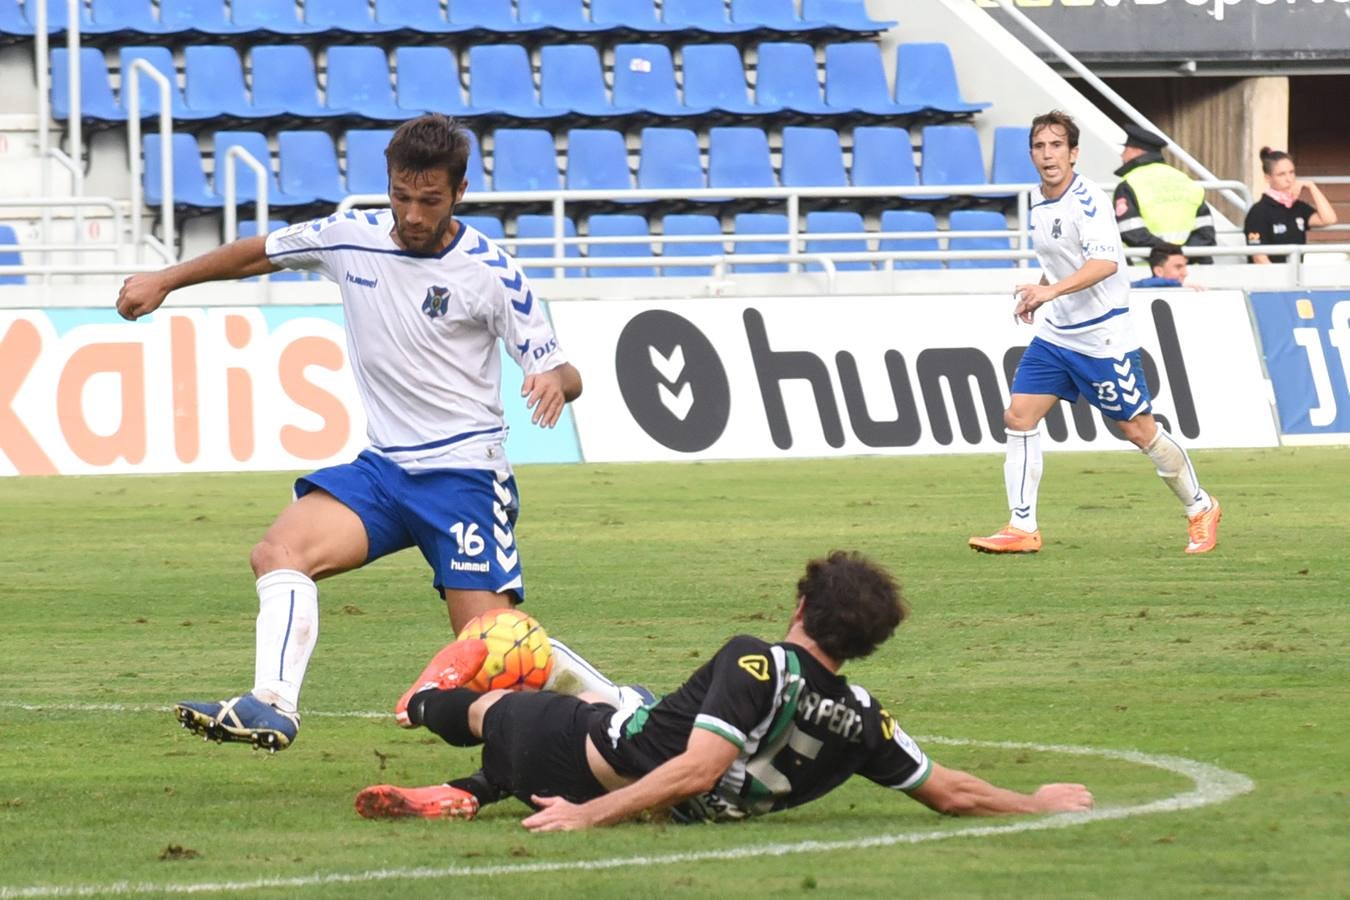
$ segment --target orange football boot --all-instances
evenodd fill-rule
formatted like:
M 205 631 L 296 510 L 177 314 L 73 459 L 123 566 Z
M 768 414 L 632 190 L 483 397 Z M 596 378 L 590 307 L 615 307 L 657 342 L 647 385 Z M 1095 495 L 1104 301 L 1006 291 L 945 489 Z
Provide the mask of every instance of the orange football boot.
M 367 819 L 412 817 L 429 818 L 455 818 L 469 820 L 475 817 L 479 807 L 478 801 L 473 794 L 446 784 L 417 788 L 407 788 L 381 784 L 365 788 L 355 797 L 354 805 L 359 814 Z
M 1010 525 L 987 537 L 971 537 L 968 543 L 971 548 L 980 552 L 991 553 L 1035 553 L 1041 549 L 1042 541 L 1039 530 L 1032 532 L 1027 532 Z
M 1208 509 L 1188 518 L 1188 544 L 1185 549 L 1186 554 L 1199 554 L 1209 552 L 1217 545 L 1218 529 L 1222 513 L 1218 499 L 1211 496 L 1212 506 Z
M 480 639 L 464 639 L 451 642 L 434 656 L 416 680 L 400 698 L 394 709 L 396 720 L 401 727 L 415 727 L 409 720 L 407 709 L 412 697 L 423 690 L 434 689 L 448 690 L 462 685 L 472 679 L 481 668 L 488 652 L 487 643 Z

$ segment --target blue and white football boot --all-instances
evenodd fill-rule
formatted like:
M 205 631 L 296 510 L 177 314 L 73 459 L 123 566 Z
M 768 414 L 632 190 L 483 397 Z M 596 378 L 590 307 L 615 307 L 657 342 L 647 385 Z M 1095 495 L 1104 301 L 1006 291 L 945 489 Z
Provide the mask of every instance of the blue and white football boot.
M 225 701 L 184 701 L 174 705 L 175 716 L 184 727 L 208 740 L 220 742 L 243 742 L 271 752 L 287 748 L 295 739 L 299 729 L 299 715 L 284 712 L 256 697 L 251 692 Z

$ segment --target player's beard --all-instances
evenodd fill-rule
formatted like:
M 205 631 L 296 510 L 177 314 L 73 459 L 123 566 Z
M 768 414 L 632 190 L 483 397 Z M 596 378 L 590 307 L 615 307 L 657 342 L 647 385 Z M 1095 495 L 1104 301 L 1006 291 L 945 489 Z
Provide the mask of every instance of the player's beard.
M 404 226 L 402 222 L 396 219 L 395 226 L 399 239 L 405 249 L 412 252 L 429 254 L 438 252 L 446 234 L 450 229 L 453 219 L 453 208 L 436 226 L 428 237 L 421 237 L 408 231 Z

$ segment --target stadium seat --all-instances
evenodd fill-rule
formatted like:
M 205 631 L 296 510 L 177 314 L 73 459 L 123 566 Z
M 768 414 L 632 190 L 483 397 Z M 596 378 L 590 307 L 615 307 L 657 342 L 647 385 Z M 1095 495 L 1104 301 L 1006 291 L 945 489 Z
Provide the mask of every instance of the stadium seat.
M 326 203 L 337 203 L 346 196 L 339 169 L 337 153 L 331 137 L 327 133 L 319 131 L 282 131 L 278 133 L 279 179 L 281 189 L 285 194 L 302 195 L 309 194 Z
M 518 0 L 518 20 L 525 25 L 547 27 L 557 32 L 560 39 L 575 39 L 579 35 L 609 32 L 615 30 L 613 25 L 597 24 L 587 17 L 582 0 Z
M 331 109 L 320 103 L 314 59 L 309 50 L 301 45 L 260 45 L 251 50 L 253 104 L 258 107 L 283 110 L 290 116 L 299 120 L 328 118 L 341 111 Z
M 882 213 L 880 227 L 882 232 L 935 232 L 939 229 L 932 213 L 919 210 L 887 210 Z M 940 251 L 938 237 L 923 238 L 882 238 L 877 248 L 881 251 Z M 896 269 L 940 269 L 944 267 L 940 260 L 895 260 L 889 264 Z
M 449 5 L 448 21 L 470 32 L 469 36 L 472 40 L 474 31 L 482 32 L 483 36 L 519 35 L 525 33 L 544 30 L 547 26 L 521 22 L 515 15 L 512 3 L 501 0 L 454 0 Z
M 663 244 L 662 257 L 720 256 L 726 253 L 722 238 L 721 224 L 716 216 L 704 214 L 666 214 L 662 220 L 662 231 L 665 236 L 707 236 L 712 240 L 689 242 L 668 242 Z M 668 276 L 709 276 L 713 271 L 711 266 L 663 266 L 661 274 Z
M 396 104 L 390 77 L 389 61 L 384 48 L 369 46 L 333 46 L 327 52 L 326 107 L 377 123 L 402 122 L 410 115 Z
M 178 132 L 173 134 L 171 139 L 173 204 L 174 208 L 217 209 L 222 206 L 221 199 L 208 189 L 201 153 L 194 135 Z M 149 133 L 142 136 L 143 160 L 143 185 L 145 204 L 159 207 L 165 200 L 161 187 L 162 162 L 161 157 L 162 140 L 158 133 Z
M 221 45 L 187 46 L 184 52 L 185 72 L 185 103 L 192 110 L 215 117 L 231 118 L 243 121 L 276 118 L 286 115 L 283 109 L 259 109 L 250 102 L 245 84 L 242 62 L 237 51 L 232 47 Z
M 856 186 L 880 187 L 885 186 L 917 185 L 919 181 L 913 158 L 913 150 L 909 133 L 906 129 L 894 126 L 860 126 L 853 131 L 852 183 Z
M 535 214 L 521 214 L 516 221 L 516 237 L 522 239 L 552 238 L 554 234 L 553 215 Z M 550 243 L 527 246 L 517 245 L 512 255 L 518 259 L 537 258 L 549 258 L 554 256 L 554 248 Z M 528 278 L 549 278 L 554 277 L 555 270 L 550 267 L 525 267 L 524 272 Z M 563 218 L 563 233 L 565 237 L 577 237 L 577 230 L 572 218 Z M 572 244 L 565 247 L 564 256 L 580 258 L 581 254 L 578 245 Z M 565 271 L 565 277 L 574 278 L 581 277 L 582 272 L 580 268 L 568 267 Z
M 662 0 L 662 21 L 667 25 L 676 27 L 685 33 L 683 37 L 697 37 L 700 32 L 714 37 L 727 35 L 742 34 L 757 30 L 754 26 L 729 21 L 725 0 Z
M 591 216 L 588 222 L 588 237 L 651 237 L 645 216 L 630 214 L 600 214 Z M 587 253 L 590 258 L 643 258 L 654 256 L 651 242 L 614 244 L 598 243 L 589 243 Z M 624 267 L 593 267 L 588 269 L 589 277 L 653 277 L 657 273 L 653 265 Z
M 938 42 L 925 43 L 902 43 L 897 46 L 895 101 L 900 105 L 921 107 L 933 113 L 949 116 L 974 114 L 988 107 L 990 102 L 966 102 L 961 95 L 950 50 L 947 44 Z
M 731 21 L 741 24 L 754 26 L 768 38 L 783 40 L 814 40 L 821 32 L 831 29 L 826 23 L 806 21 L 797 16 L 795 0 L 731 0 Z
M 120 122 L 126 120 L 126 114 L 115 99 L 110 84 L 104 56 L 100 50 L 90 47 L 81 47 L 79 55 L 81 107 L 81 121 Z M 69 70 L 69 56 L 66 47 L 51 49 L 50 97 L 52 117 L 59 121 L 65 121 L 70 117 Z
M 827 45 L 825 52 L 825 104 L 841 111 L 855 111 L 889 119 L 899 116 L 910 116 L 923 110 L 922 105 L 900 105 L 891 100 L 891 93 L 878 45 L 874 43 L 854 42 Z
M 19 244 L 16 232 L 13 227 L 7 224 L 0 224 L 0 266 L 14 266 L 23 265 L 22 255 L 17 249 Z M 27 277 L 22 274 L 0 274 L 0 285 L 9 284 L 23 284 L 27 283 Z M 5 24 L 0 20 L 0 27 Z
M 643 111 L 664 119 L 705 115 L 711 110 L 707 107 L 693 107 L 680 101 L 677 90 L 671 50 L 664 44 L 618 44 L 614 49 L 613 104 L 617 107 L 628 107 Z
M 733 227 L 735 235 L 784 235 L 789 231 L 786 215 L 775 213 L 740 213 L 735 216 Z M 764 253 L 785 253 L 789 251 L 788 240 L 774 241 L 740 241 L 733 243 L 732 254 L 737 255 Z M 788 271 L 788 263 L 744 263 L 731 265 L 731 271 L 739 273 L 784 273 Z
M 677 26 L 669 25 L 659 20 L 654 3 L 650 0 L 591 0 L 590 6 L 592 23 L 607 27 L 616 38 L 623 40 L 639 40 L 662 39 L 669 34 L 681 31 Z
M 525 191 L 558 190 L 561 186 L 554 136 L 550 131 L 539 129 L 517 129 L 503 128 L 494 132 L 493 160 L 493 191 Z
M 994 141 L 991 182 L 1007 184 L 1018 183 L 1038 183 L 1040 178 L 1039 172 L 1031 159 L 1029 151 L 1029 126 L 1001 126 L 994 129 Z
M 806 214 L 806 235 L 862 233 L 866 230 L 861 213 L 846 211 L 813 211 Z M 869 250 L 867 239 L 862 237 L 846 238 L 831 238 L 818 237 L 806 240 L 805 253 L 842 253 L 865 252 Z M 866 261 L 843 261 L 834 263 L 837 271 L 872 271 L 875 265 Z M 818 263 L 807 263 L 806 271 L 823 271 L 823 266 Z
M 756 103 L 762 107 L 776 107 L 807 116 L 831 115 L 841 112 L 824 104 L 817 74 L 815 48 L 807 44 L 783 42 L 767 42 L 759 45 L 756 69 Z
M 471 114 L 466 105 L 460 82 L 458 57 L 445 47 L 439 46 L 400 47 L 395 52 L 397 106 L 409 117 L 426 112 L 435 112 L 453 116 L 467 116 Z
M 865 0 L 803 0 L 801 14 L 802 20 L 822 22 L 837 29 L 860 34 L 876 34 L 894 27 L 897 23 L 892 20 L 873 20 L 866 11 Z
M 216 39 L 234 37 L 255 33 L 254 29 L 236 24 L 229 19 L 225 4 L 218 0 L 160 0 L 159 11 L 161 24 L 170 31 L 180 37 L 196 35 L 204 39 Z
M 214 185 L 216 195 L 225 201 L 225 181 L 224 170 L 226 154 L 231 146 L 239 145 L 264 166 L 269 172 L 268 195 L 268 207 L 301 207 L 313 204 L 316 199 L 313 195 L 294 195 L 283 193 L 276 178 L 267 137 L 260 132 L 223 130 L 215 132 L 213 137 Z M 250 166 L 236 162 L 236 200 L 242 205 L 257 200 L 256 177 Z
M 697 135 L 692 130 L 681 128 L 649 127 L 642 130 L 637 180 L 639 188 L 694 190 L 707 188 L 706 178 L 701 162 Z
M 728 121 L 773 114 L 781 111 L 781 107 L 765 107 L 757 105 L 748 98 L 744 65 L 740 51 L 731 44 L 698 44 L 685 46 L 682 51 L 684 99 L 690 106 L 709 108 L 712 112 L 709 118 Z
M 956 210 L 951 213 L 949 219 L 949 230 L 953 235 L 960 231 L 1000 231 L 1009 228 L 1003 213 L 987 210 Z M 947 249 L 953 251 L 995 249 L 1000 250 L 1011 249 L 1010 239 L 993 237 L 964 237 L 950 236 Z M 1015 260 L 999 259 L 949 260 L 949 268 L 1006 268 L 1015 266 Z
M 393 129 L 354 129 L 345 132 L 346 185 L 348 194 L 384 194 L 388 189 L 388 171 L 384 151 L 394 133 Z
M 467 182 L 467 192 L 474 193 L 482 193 L 488 191 L 479 142 L 476 134 L 472 131 L 468 131 L 470 150 L 466 166 L 465 178 Z
M 469 107 L 474 114 L 493 114 L 515 119 L 532 120 L 555 119 L 565 115 L 567 110 L 543 108 L 536 94 L 529 55 L 523 46 L 515 45 L 472 46 L 469 51 Z
M 375 20 L 387 26 L 393 26 L 407 33 L 409 37 L 433 36 L 465 32 L 467 27 L 449 22 L 439 0 L 375 0 Z
M 306 281 L 319 276 L 301 270 L 293 269 L 283 269 L 268 275 L 270 281 Z M 240 239 L 258 236 L 257 223 L 255 217 L 239 218 L 237 225 L 237 236 Z M 288 226 L 287 222 L 280 220 L 268 220 L 266 234 Z M 244 281 L 258 281 L 255 277 Z
M 567 110 L 577 115 L 600 119 L 630 114 L 636 111 L 633 107 L 615 108 L 608 97 L 600 55 L 594 46 L 583 44 L 544 45 L 540 52 L 540 81 L 541 103 L 544 108 Z
M 932 125 L 922 128 L 922 141 L 921 182 L 925 185 L 966 185 L 987 183 L 979 138 L 973 125 Z M 946 200 L 945 196 L 926 198 L 933 200 Z
M 305 0 L 303 14 L 304 22 L 321 33 L 340 40 L 349 40 L 355 38 L 368 39 L 371 35 L 401 30 L 398 26 L 389 25 L 375 20 L 367 0 Z
M 280 37 L 318 36 L 324 30 L 300 21 L 294 4 L 275 0 L 231 0 L 231 22 L 266 39 Z
M 19 0 L 19 2 L 7 4 L 5 15 L 0 15 L 0 29 L 9 34 L 30 38 L 36 34 L 37 11 L 36 6 L 38 0 Z M 47 0 L 47 22 L 49 37 L 67 32 L 67 0 Z M 81 30 L 88 30 L 91 24 L 88 10 L 80 3 L 82 11 L 81 20 Z
M 489 239 L 499 243 L 504 240 L 504 232 L 501 220 L 494 216 L 478 215 L 471 215 L 465 216 L 457 215 L 455 218 L 462 223 L 474 228 Z
M 763 129 L 752 127 L 715 127 L 709 133 L 708 187 L 753 188 L 778 186 L 771 161 L 767 137 Z
M 175 29 L 166 27 L 155 14 L 149 0 L 91 0 L 87 22 L 83 22 L 81 27 L 82 37 L 93 35 L 115 35 L 124 41 L 146 38 L 151 39 L 174 33 Z
M 782 130 L 782 146 L 781 181 L 784 187 L 818 186 L 843 187 L 848 186 L 838 132 L 830 128 L 790 126 Z
M 122 79 L 121 100 L 123 111 L 129 115 L 131 106 L 130 83 L 130 69 L 136 60 L 143 59 L 169 80 L 172 117 L 180 123 L 212 118 L 214 114 L 188 109 L 185 105 L 171 51 L 165 46 L 131 46 L 121 48 L 119 56 Z M 140 117 L 146 118 L 158 115 L 160 107 L 159 86 L 149 77 L 141 73 L 137 76 Z
M 574 129 L 567 132 L 566 188 L 570 190 L 597 190 L 624 191 L 633 189 L 632 175 L 629 168 L 626 142 L 623 133 L 611 130 Z

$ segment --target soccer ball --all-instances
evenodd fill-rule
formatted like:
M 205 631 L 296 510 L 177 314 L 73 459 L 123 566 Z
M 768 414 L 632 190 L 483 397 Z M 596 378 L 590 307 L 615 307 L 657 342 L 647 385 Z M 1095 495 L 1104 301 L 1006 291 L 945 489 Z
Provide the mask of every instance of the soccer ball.
M 529 615 L 514 609 L 498 609 L 486 612 L 472 619 L 458 635 L 459 639 L 481 638 L 487 645 L 488 652 L 480 672 L 464 686 L 480 692 L 498 689 L 517 690 L 542 688 L 551 673 L 553 662 L 550 642 L 541 625 Z

